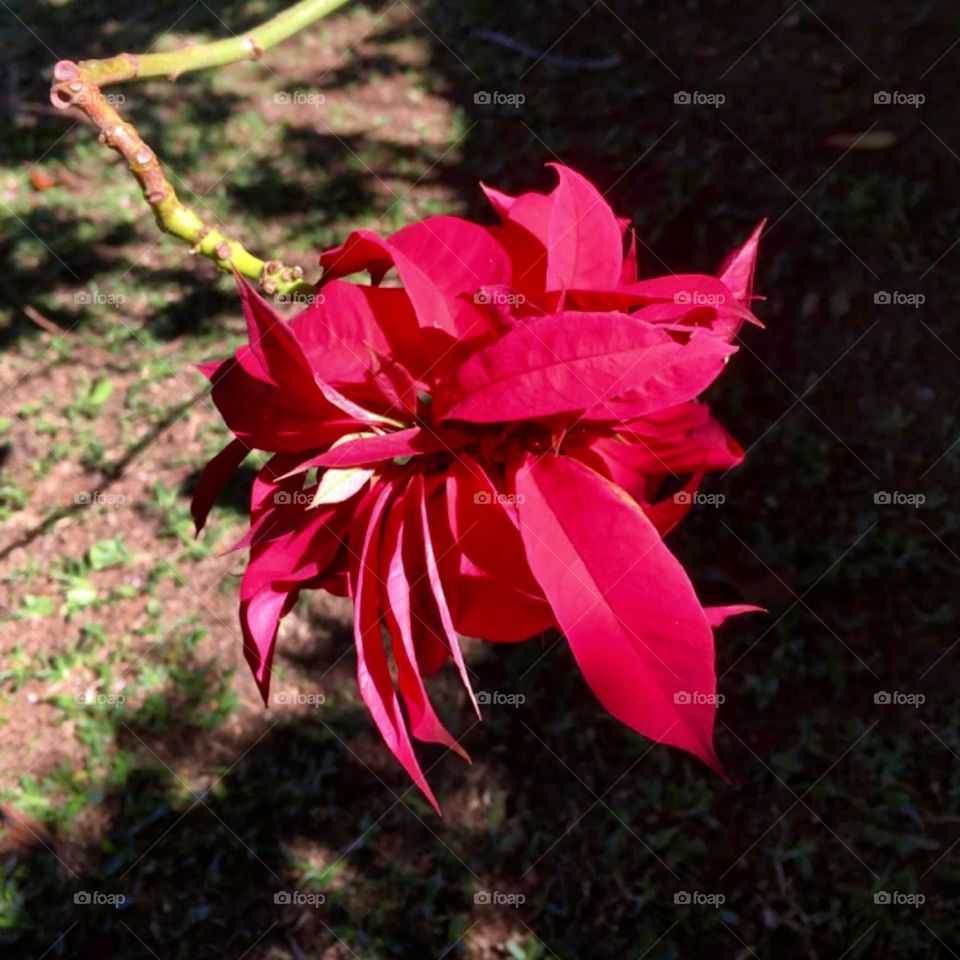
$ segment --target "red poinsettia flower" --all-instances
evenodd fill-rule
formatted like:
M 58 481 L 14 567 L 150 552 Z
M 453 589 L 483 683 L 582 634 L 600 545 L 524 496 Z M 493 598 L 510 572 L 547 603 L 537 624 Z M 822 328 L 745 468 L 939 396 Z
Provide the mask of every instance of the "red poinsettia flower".
M 705 608 L 662 538 L 684 517 L 704 472 L 736 466 L 744 453 L 698 399 L 736 351 L 730 342 L 744 321 L 755 321 L 749 309 L 760 226 L 716 276 L 678 275 L 638 279 L 633 235 L 586 178 L 559 164 L 553 192 L 512 197 L 487 189 L 500 224 L 486 227 L 451 216 L 428 217 L 385 238 L 360 230 L 321 257 L 324 274 L 317 300 L 290 321 L 282 320 L 251 286 L 240 284 L 250 341 L 228 360 L 207 366 L 214 400 L 235 438 L 204 470 L 193 503 L 198 530 L 227 478 L 252 448 L 273 453 L 254 483 L 240 609 L 246 656 L 266 702 L 279 622 L 307 587 L 353 597 L 359 691 L 390 750 L 436 808 L 409 736 L 464 751 L 439 721 L 423 682 L 452 658 L 476 707 L 458 634 L 495 642 L 519 642 L 554 627 L 563 633 L 588 684 L 612 715 L 649 738 L 686 749 L 722 773 L 713 745 L 715 686 L 713 629 L 727 616 L 755 607 Z M 369 286 L 343 278 L 369 273 Z

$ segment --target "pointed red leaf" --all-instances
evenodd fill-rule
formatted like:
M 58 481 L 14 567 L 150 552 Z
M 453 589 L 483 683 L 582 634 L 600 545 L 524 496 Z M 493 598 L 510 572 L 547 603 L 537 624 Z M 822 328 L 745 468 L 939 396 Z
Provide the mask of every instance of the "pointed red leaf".
M 409 256 L 369 230 L 360 230 L 351 234 L 341 247 L 325 252 L 321 258 L 325 278 L 339 278 L 364 270 L 369 270 L 376 284 L 393 265 L 413 306 L 420 327 L 437 327 L 454 335 L 458 332 L 451 301 L 441 290 L 433 278 L 429 276 Z
M 615 420 L 683 402 L 703 391 L 722 369 L 724 361 L 735 349 L 714 336 L 693 337 L 683 345 L 665 331 L 624 314 L 570 312 L 530 320 L 470 357 L 436 390 L 435 407 L 437 418 L 482 422 L 504 421 L 589 410 L 590 418 Z
M 482 185 L 488 199 L 505 225 L 492 231 L 510 253 L 514 266 L 514 284 L 518 289 L 527 290 L 540 284 L 548 290 L 583 289 L 609 289 L 618 285 L 623 271 L 623 244 L 620 224 L 606 201 L 593 184 L 565 165 L 549 164 L 557 173 L 558 183 L 548 196 L 532 191 L 513 197 Z M 538 251 L 529 242 L 530 238 L 537 240 Z
M 391 357 L 371 347 L 370 352 L 372 363 L 369 370 L 369 377 L 393 410 L 412 418 L 416 417 L 418 408 L 417 384 L 407 368 Z
M 744 244 L 727 256 L 719 271 L 719 278 L 740 302 L 748 307 L 753 294 L 753 285 L 758 245 L 761 234 L 766 224 L 766 220 L 762 220 L 754 229 Z
M 713 633 L 687 576 L 640 508 L 616 487 L 577 461 L 548 454 L 536 459 L 530 455 L 514 475 L 520 525 L 528 560 L 554 611 L 587 682 L 607 709 L 618 719 L 649 738 L 684 748 L 722 774 L 713 746 L 714 696 L 715 689 Z
M 558 173 L 559 183 L 550 196 L 553 202 L 546 240 L 548 251 L 547 288 L 552 290 L 571 289 L 609 289 L 620 283 L 623 261 L 623 245 L 618 221 L 607 202 L 594 185 L 570 168 L 555 163 L 550 165 Z
M 401 228 L 388 239 L 391 247 L 405 255 L 422 270 L 447 294 L 453 298 L 461 294 L 472 294 L 484 283 L 500 284 L 509 282 L 511 272 L 509 257 L 487 227 L 453 216 L 437 215 Z
M 703 470 L 692 476 L 678 491 L 662 500 L 645 507 L 644 511 L 657 530 L 661 537 L 665 537 L 680 524 L 693 507 L 694 495 L 697 491 L 704 476 Z
M 249 348 L 270 382 L 311 403 L 319 400 L 321 407 L 323 403 L 314 381 L 314 374 L 295 335 L 286 321 L 277 314 L 245 279 L 237 275 L 242 304 L 247 323 Z

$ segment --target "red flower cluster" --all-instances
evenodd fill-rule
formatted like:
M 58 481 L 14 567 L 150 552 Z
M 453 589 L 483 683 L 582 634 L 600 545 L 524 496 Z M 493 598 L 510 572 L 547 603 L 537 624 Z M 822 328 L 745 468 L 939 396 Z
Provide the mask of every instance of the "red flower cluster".
M 225 481 L 252 448 L 274 453 L 254 482 L 240 610 L 246 657 L 266 701 L 279 622 L 306 587 L 353 597 L 359 691 L 390 750 L 436 808 L 409 737 L 439 743 L 467 756 L 434 713 L 423 682 L 452 657 L 476 707 L 457 634 L 498 642 L 521 641 L 554 627 L 564 634 L 589 686 L 614 717 L 648 737 L 688 750 L 722 773 L 713 745 L 715 677 L 712 627 L 749 607 L 702 608 L 686 573 L 662 541 L 689 509 L 704 471 L 726 469 L 740 462 L 744 452 L 696 399 L 724 368 L 749 309 L 759 228 L 723 265 L 718 276 L 677 275 L 638 280 L 634 235 L 587 179 L 559 164 L 553 192 L 512 196 L 486 189 L 500 222 L 491 228 L 449 216 L 430 217 L 384 239 L 362 229 L 322 256 L 323 282 L 314 302 L 288 323 L 251 288 L 240 283 L 250 342 L 229 359 L 204 368 L 213 383 L 212 397 L 235 438 L 204 470 L 193 503 L 198 530 Z M 690 476 L 679 492 L 663 493 L 671 477 Z M 370 286 L 342 279 L 364 270 Z M 383 641 L 389 634 L 396 684 Z

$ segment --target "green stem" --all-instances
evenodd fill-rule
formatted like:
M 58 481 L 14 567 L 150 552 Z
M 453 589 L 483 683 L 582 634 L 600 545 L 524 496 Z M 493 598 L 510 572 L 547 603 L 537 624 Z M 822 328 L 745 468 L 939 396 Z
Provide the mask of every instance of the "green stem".
M 129 80 L 163 76 L 175 77 L 190 71 L 226 65 L 243 60 L 258 59 L 264 51 L 282 42 L 302 29 L 344 5 L 348 0 L 302 0 L 243 35 L 188 47 L 173 51 L 138 55 L 124 54 L 105 60 L 80 61 L 79 67 L 85 77 L 100 87 Z
M 236 270 L 245 277 L 258 281 L 267 294 L 288 294 L 312 291 L 300 267 L 287 267 L 275 260 L 264 261 L 202 219 L 181 202 L 155 155 L 132 124 L 123 120 L 100 88 L 130 80 L 167 75 L 173 80 L 182 73 L 261 57 L 263 52 L 345 4 L 348 0 L 301 0 L 246 34 L 168 52 L 139 55 L 125 53 L 104 60 L 60 61 L 55 66 L 50 100 L 59 110 L 77 106 L 98 128 L 101 140 L 125 157 L 161 229 L 190 243 L 193 251 L 211 259 L 224 271 Z

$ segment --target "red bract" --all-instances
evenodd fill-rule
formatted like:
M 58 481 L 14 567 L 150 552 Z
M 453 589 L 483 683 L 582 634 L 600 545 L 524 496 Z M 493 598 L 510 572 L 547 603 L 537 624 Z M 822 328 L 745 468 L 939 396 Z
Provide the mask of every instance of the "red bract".
M 227 478 L 252 447 L 274 454 L 254 482 L 240 610 L 246 655 L 266 702 L 279 621 L 306 587 L 352 596 L 360 693 L 389 748 L 435 807 L 409 737 L 440 743 L 466 756 L 433 710 L 423 681 L 452 658 L 473 701 L 458 633 L 496 642 L 521 641 L 555 627 L 565 636 L 588 684 L 612 715 L 649 738 L 682 747 L 722 773 L 713 745 L 715 688 L 713 630 L 725 617 L 754 607 L 702 608 L 683 568 L 662 539 L 685 516 L 703 473 L 738 465 L 744 452 L 697 399 L 736 351 L 730 342 L 750 313 L 759 226 L 715 276 L 683 275 L 638 279 L 633 236 L 587 179 L 560 165 L 554 191 L 513 196 L 486 190 L 501 222 L 489 228 L 449 216 L 432 217 L 385 238 L 360 230 L 321 257 L 323 280 L 316 301 L 287 323 L 251 287 L 240 282 L 250 341 L 234 357 L 205 368 L 213 383 L 213 399 L 236 438 L 205 468 L 193 502 L 198 529 Z M 675 477 L 687 477 L 678 494 L 664 491 Z M 370 286 L 343 278 L 368 272 Z

